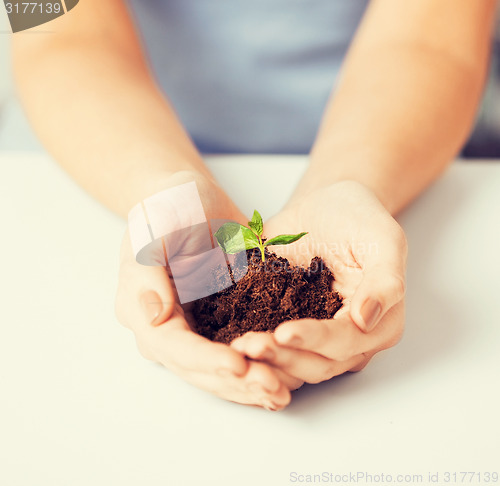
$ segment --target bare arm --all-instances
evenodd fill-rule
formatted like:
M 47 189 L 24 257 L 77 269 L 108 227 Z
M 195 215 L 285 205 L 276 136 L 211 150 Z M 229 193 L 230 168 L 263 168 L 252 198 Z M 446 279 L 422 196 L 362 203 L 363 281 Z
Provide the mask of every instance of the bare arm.
M 145 63 L 130 18 L 121 0 L 84 0 L 70 13 L 49 24 L 56 34 L 16 34 L 14 49 L 15 68 L 20 94 L 28 114 L 41 140 L 60 163 L 83 187 L 113 210 L 124 216 L 140 200 L 169 186 L 196 179 L 207 216 L 241 220 L 243 216 L 216 185 L 188 136 L 153 81 Z M 239 353 L 220 343 L 213 343 L 193 332 L 176 297 L 173 284 L 164 267 L 147 266 L 137 263 L 126 232 L 122 247 L 116 309 L 118 320 L 134 332 L 138 346 L 144 356 L 165 366 L 190 383 L 228 400 L 271 408 L 283 408 L 290 400 L 289 388 L 297 387 L 294 377 L 287 380 L 264 364 L 247 362 Z M 175 214 L 165 213 L 166 221 L 175 219 Z
M 317 188 L 342 180 L 351 179 L 362 183 L 374 191 L 389 211 L 394 214 L 406 205 L 434 180 L 453 159 L 464 142 L 472 125 L 486 75 L 496 2 L 492 0 L 471 1 L 467 0 L 373 0 L 358 32 L 343 68 L 339 85 L 332 96 L 311 154 L 310 167 L 295 195 L 300 196 Z
M 271 357 L 266 362 L 305 382 L 316 383 L 348 371 L 361 371 L 375 354 L 396 344 L 403 334 L 405 281 L 407 246 L 403 231 L 388 212 L 396 213 L 428 185 L 450 162 L 463 142 L 471 126 L 484 81 L 495 2 L 491 0 L 373 0 L 347 58 L 337 91 L 333 93 L 312 153 L 308 171 L 287 206 L 267 223 L 265 231 L 274 234 L 308 231 L 308 242 L 298 251 L 285 255 L 299 259 L 303 264 L 319 254 L 335 273 L 335 287 L 344 298 L 343 308 L 333 319 L 319 320 L 304 319 L 286 322 L 277 327 L 273 337 L 263 333 L 247 334 L 230 345 L 251 358 L 263 360 L 256 350 L 271 349 Z
M 55 33 L 22 33 L 14 35 L 13 52 L 15 75 L 20 96 L 32 124 L 40 139 L 60 164 L 88 191 L 111 209 L 124 216 L 136 202 L 163 188 L 164 181 L 181 170 L 210 177 L 197 151 L 172 109 L 155 84 L 146 64 L 135 30 L 123 1 L 119 0 L 85 0 L 69 13 L 51 22 L 50 27 Z

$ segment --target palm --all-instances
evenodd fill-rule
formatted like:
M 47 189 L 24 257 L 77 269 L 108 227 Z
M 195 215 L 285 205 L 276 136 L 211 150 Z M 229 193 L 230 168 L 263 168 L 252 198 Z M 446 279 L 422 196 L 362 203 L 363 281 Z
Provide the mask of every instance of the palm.
M 329 268 L 333 271 L 335 278 L 334 287 L 345 300 L 341 315 L 348 309 L 349 303 L 363 277 L 366 259 L 380 250 L 380 238 L 385 226 L 393 223 L 393 219 L 381 206 L 369 191 L 356 187 L 354 194 L 351 188 L 325 189 L 304 199 L 300 204 L 292 205 L 268 221 L 265 226 L 265 233 L 268 238 L 283 233 L 296 233 L 307 230 L 308 235 L 301 240 L 289 246 L 272 247 L 275 251 L 295 264 L 307 266 L 314 256 L 321 256 Z

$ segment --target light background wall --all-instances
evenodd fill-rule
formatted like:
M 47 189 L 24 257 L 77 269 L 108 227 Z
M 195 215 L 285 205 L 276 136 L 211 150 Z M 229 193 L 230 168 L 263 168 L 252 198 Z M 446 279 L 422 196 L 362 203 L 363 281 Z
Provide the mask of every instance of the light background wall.
M 41 146 L 34 135 L 18 102 L 13 99 L 12 77 L 11 72 L 9 46 L 12 35 L 5 7 L 0 3 L 0 150 L 40 150 Z M 497 26 L 495 38 L 493 44 L 490 74 L 480 112 L 478 114 L 476 127 L 462 155 L 471 158 L 483 157 L 500 159 L 500 7 L 497 12 Z

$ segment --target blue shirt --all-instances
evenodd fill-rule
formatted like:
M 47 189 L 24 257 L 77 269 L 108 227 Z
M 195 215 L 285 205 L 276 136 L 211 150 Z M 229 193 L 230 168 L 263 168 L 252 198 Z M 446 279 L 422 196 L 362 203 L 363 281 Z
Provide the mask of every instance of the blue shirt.
M 345 54 L 369 0 L 128 0 L 142 36 L 153 71 L 162 89 L 173 105 L 180 119 L 202 153 L 309 153 L 323 113 Z

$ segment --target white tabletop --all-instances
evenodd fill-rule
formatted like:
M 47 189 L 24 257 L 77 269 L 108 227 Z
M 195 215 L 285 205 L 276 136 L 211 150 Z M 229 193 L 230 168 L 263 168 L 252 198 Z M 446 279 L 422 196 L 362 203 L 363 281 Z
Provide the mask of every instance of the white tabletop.
M 322 484 L 349 484 L 347 476 L 335 478 L 335 474 L 373 474 L 365 484 L 382 483 L 380 474 L 391 475 L 394 484 L 429 484 L 428 473 L 439 473 L 439 485 L 452 473 L 448 484 L 488 484 L 484 472 L 500 472 L 500 385 L 500 163 L 457 163 L 400 218 L 409 238 L 407 329 L 400 345 L 377 356 L 364 371 L 295 391 L 292 403 L 284 412 L 275 413 L 222 401 L 181 381 L 168 371 L 139 357 L 132 334 L 117 323 L 113 311 L 118 249 L 126 224 L 95 203 L 45 156 L 25 153 L 0 154 L 1 241 L 0 314 L 0 484 L 7 486 L 95 486 L 270 485 L 304 484 L 308 474 L 334 474 L 310 479 Z M 222 184 L 249 215 L 256 205 L 267 217 L 279 209 L 305 167 L 304 157 L 230 157 L 209 162 Z M 271 192 L 270 185 L 281 171 L 283 193 Z M 256 202 L 253 180 L 265 186 Z M 397 483 L 397 474 L 424 476 L 404 479 Z M 463 480 L 460 471 L 477 473 Z M 260 176 L 265 166 L 267 179 Z

